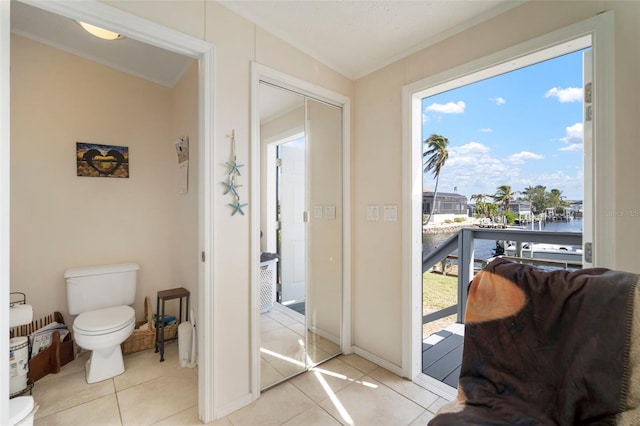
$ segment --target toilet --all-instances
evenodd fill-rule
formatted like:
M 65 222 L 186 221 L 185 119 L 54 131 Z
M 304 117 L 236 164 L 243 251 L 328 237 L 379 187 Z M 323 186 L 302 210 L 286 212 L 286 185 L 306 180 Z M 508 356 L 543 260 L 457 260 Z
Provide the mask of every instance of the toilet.
M 78 346 L 92 352 L 85 366 L 87 384 L 103 381 L 123 373 L 125 369 L 120 345 L 131 335 L 135 327 L 135 310 L 130 306 L 135 299 L 138 265 L 134 263 L 74 268 L 66 270 L 64 276 L 66 281 L 68 310 L 71 315 L 78 315 L 73 322 L 73 336 Z

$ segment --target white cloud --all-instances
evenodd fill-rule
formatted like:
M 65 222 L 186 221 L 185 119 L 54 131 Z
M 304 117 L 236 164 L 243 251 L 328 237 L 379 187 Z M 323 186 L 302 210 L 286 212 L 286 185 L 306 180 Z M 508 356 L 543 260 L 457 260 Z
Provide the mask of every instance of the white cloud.
M 544 159 L 544 155 L 534 153 L 527 151 L 521 151 L 520 153 L 514 154 L 509 157 L 507 160 L 514 164 L 524 164 L 525 160 L 537 160 Z
M 489 98 L 490 101 L 495 103 L 497 105 L 502 105 L 506 103 L 506 101 L 504 98 L 500 97 L 495 97 L 497 98 Z
M 459 114 L 464 112 L 467 104 L 463 101 L 459 101 L 455 103 L 454 102 L 450 102 L 446 104 L 441 104 L 435 103 L 430 105 L 426 107 L 425 111 L 430 111 L 437 112 L 445 114 Z
M 569 199 L 578 199 L 582 198 L 583 178 L 582 170 L 576 170 L 575 175 L 574 176 L 568 175 L 562 170 L 548 173 L 542 173 L 534 177 L 533 181 L 537 182 L 536 185 L 539 184 L 546 186 L 548 190 L 555 188 L 560 189 L 563 193 L 563 195 Z
M 561 138 L 562 141 L 568 143 L 575 143 L 583 141 L 583 122 L 579 122 L 565 128 L 566 133 L 565 137 Z
M 477 142 L 470 142 L 463 146 L 449 146 L 449 157 L 441 172 L 438 190 L 444 192 L 452 192 L 456 186 L 459 193 L 468 197 L 475 193 L 493 194 L 499 185 L 506 184 L 510 185 L 514 191 L 522 191 L 526 186 L 539 185 L 561 189 L 567 198 L 582 198 L 582 170 L 576 170 L 570 175 L 563 171 L 549 172 L 538 172 L 531 167 L 511 163 L 505 158 L 497 158 L 493 156 L 490 147 Z M 432 173 L 425 173 L 423 181 L 425 187 L 433 189 L 435 181 Z M 528 153 L 534 156 L 539 156 L 534 153 Z
M 473 141 L 459 147 L 452 147 L 452 151 L 457 155 L 471 155 L 484 154 L 490 151 L 489 147 L 480 143 Z
M 538 154 L 532 152 L 526 151 L 522 151 L 518 153 L 510 155 L 507 160 L 511 163 L 516 164 L 524 164 L 524 160 L 542 160 L 544 157 L 544 155 Z
M 558 99 L 560 103 L 578 102 L 582 101 L 583 95 L 583 89 L 574 87 L 562 88 L 555 87 L 548 90 L 545 94 L 546 98 L 554 97 Z
M 422 116 L 422 123 L 424 124 L 428 122 L 429 120 L 430 122 L 430 117 L 426 114 L 423 113 Z
M 483 128 L 479 129 L 479 131 L 485 133 L 489 133 L 493 132 L 493 129 L 489 128 Z
M 561 151 L 579 151 L 583 150 L 583 143 L 574 143 L 564 147 L 563 147 L 557 150 Z
M 489 147 L 477 142 L 470 142 L 463 146 L 449 146 L 449 157 L 441 172 L 439 190 L 445 192 L 453 192 L 453 188 L 457 187 L 459 193 L 484 193 L 487 186 L 493 192 L 498 185 L 494 183 L 511 179 L 519 173 L 518 169 L 511 166 L 507 166 L 500 160 L 491 156 Z M 425 174 L 424 182 L 426 187 L 433 188 L 434 184 L 433 174 Z

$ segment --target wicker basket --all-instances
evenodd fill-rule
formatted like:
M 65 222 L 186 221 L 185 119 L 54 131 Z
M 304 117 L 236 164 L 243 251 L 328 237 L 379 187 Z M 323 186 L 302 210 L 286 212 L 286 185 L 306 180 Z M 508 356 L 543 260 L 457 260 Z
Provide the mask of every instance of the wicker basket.
M 144 315 L 144 320 L 136 323 L 136 328 L 133 332 L 132 335 L 123 342 L 121 346 L 123 354 L 128 354 L 144 350 L 150 349 L 155 347 L 156 330 L 155 329 L 153 319 L 153 312 L 150 298 L 145 296 Z M 176 337 L 178 325 L 173 325 L 164 326 L 164 333 L 165 341 Z M 146 324 L 144 329 L 139 329 L 139 327 Z

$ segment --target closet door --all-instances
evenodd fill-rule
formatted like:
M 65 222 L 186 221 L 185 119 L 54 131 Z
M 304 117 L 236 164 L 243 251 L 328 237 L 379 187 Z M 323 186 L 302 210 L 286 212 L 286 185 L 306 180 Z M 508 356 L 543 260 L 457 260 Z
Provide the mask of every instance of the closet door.
M 260 84 L 260 107 L 261 169 L 265 171 L 261 179 L 261 251 L 272 256 L 277 253 L 278 262 L 266 261 L 261 263 L 261 268 L 269 266 L 276 277 L 276 296 L 267 307 L 260 308 L 260 352 L 261 388 L 266 389 L 308 369 L 307 355 L 305 305 L 306 300 L 307 224 L 305 219 L 308 202 L 307 170 L 306 163 L 305 101 L 304 96 L 269 84 Z M 265 291 L 268 297 L 273 294 L 270 288 Z
M 342 181 L 342 111 L 338 107 L 307 97 L 306 102 L 306 120 L 308 160 L 308 179 L 310 210 L 314 213 L 310 215 L 308 231 L 307 276 L 307 349 L 310 362 L 315 364 L 332 357 L 340 352 L 340 335 L 342 320 L 342 292 L 343 260 Z
M 278 255 L 279 283 L 278 297 L 271 309 L 260 311 L 261 326 L 260 347 L 261 388 L 266 389 L 341 353 L 343 251 L 342 164 L 342 112 L 340 108 L 317 100 L 295 91 L 264 82 L 259 87 L 260 105 L 261 177 L 261 214 L 262 252 L 276 250 Z

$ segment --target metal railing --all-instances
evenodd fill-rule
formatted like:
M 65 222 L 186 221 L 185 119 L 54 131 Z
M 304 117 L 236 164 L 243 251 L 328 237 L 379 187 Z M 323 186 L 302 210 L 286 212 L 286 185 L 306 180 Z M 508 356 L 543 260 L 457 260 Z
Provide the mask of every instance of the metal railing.
M 457 313 L 457 322 L 463 323 L 464 315 L 467 299 L 467 287 L 473 278 L 475 265 L 483 260 L 474 259 L 474 240 L 479 239 L 485 239 L 497 241 L 506 241 L 555 244 L 577 246 L 582 246 L 582 233 L 564 232 L 532 231 L 517 230 L 464 228 L 447 240 L 432 252 L 423 256 L 423 265 L 422 270 L 423 274 L 447 257 L 454 251 L 458 249 L 458 288 L 457 303 L 433 313 L 423 316 L 423 324 Z M 557 262 L 508 256 L 503 256 L 517 261 L 565 267 L 570 266 L 571 262 Z

